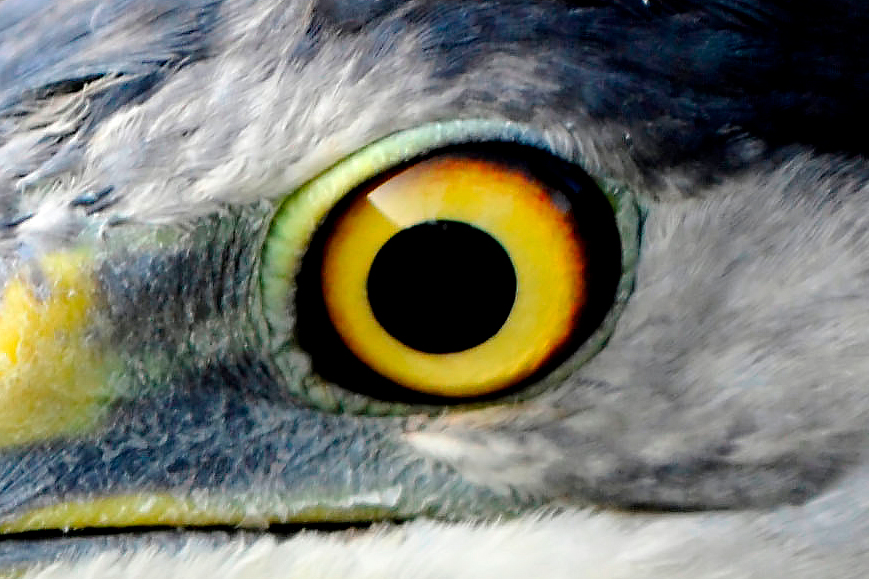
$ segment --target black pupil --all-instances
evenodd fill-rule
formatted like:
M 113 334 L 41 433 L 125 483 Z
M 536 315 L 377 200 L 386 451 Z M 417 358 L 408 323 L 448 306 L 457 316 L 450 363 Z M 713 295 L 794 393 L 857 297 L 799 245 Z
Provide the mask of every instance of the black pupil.
M 508 317 L 515 301 L 517 280 L 513 265 L 508 254 L 498 241 L 484 231 L 466 223 L 449 220 L 438 220 L 418 224 L 399 232 L 389 239 L 378 252 L 372 264 L 367 281 L 368 298 L 376 319 L 389 334 L 409 347 L 423 352 L 434 353 L 459 352 L 481 344 L 498 332 Z

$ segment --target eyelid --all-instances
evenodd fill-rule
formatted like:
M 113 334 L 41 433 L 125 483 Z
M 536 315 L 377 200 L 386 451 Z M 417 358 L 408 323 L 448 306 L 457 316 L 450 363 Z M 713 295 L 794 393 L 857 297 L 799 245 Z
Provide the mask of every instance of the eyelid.
M 309 352 L 299 344 L 295 330 L 296 320 L 297 278 L 310 243 L 329 214 L 342 198 L 367 182 L 405 163 L 451 147 L 491 143 L 529 147 L 550 155 L 584 171 L 612 206 L 621 245 L 621 271 L 613 304 L 596 330 L 562 363 L 544 377 L 519 391 L 494 399 L 499 403 L 529 398 L 561 381 L 602 348 L 632 290 L 641 218 L 634 196 L 616 183 L 590 175 L 583 165 L 566 153 L 565 149 L 571 148 L 568 141 L 562 142 L 560 152 L 538 131 L 520 124 L 488 120 L 462 120 L 435 123 L 393 134 L 354 153 L 288 195 L 276 209 L 262 247 L 260 274 L 261 303 L 272 349 L 292 391 L 313 405 L 325 410 L 373 414 L 405 414 L 411 412 L 442 412 L 444 406 L 422 401 L 406 402 L 383 401 L 352 391 L 321 377 L 310 369 Z M 458 409 L 493 404 L 492 400 L 454 404 L 451 408 Z
M 437 149 L 451 145 L 490 141 L 513 142 L 548 150 L 545 140 L 536 133 L 521 125 L 487 120 L 463 120 L 434 123 L 393 134 L 362 149 L 338 163 L 288 196 L 277 210 L 265 242 L 261 283 L 266 318 L 273 332 L 284 334 L 292 329 L 293 287 L 294 279 L 300 260 L 306 249 L 307 243 L 330 210 L 344 195 L 366 181 L 397 165 Z

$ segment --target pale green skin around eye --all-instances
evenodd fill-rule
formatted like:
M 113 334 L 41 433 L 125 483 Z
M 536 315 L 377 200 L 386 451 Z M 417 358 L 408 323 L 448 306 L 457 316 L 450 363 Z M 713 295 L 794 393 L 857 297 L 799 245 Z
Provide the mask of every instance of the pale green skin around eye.
M 294 323 L 295 278 L 309 241 L 326 215 L 344 195 L 369 179 L 402 162 L 445 146 L 486 141 L 512 142 L 549 149 L 550 145 L 529 129 L 521 125 L 481 120 L 430 124 L 390 136 L 359 151 L 290 195 L 281 205 L 272 221 L 263 249 L 262 278 L 263 309 L 267 321 L 282 350 L 298 350 L 291 336 Z M 601 326 L 566 363 L 535 387 L 530 387 L 513 396 L 514 400 L 526 398 L 559 381 L 598 351 L 611 331 L 614 322 L 632 288 L 634 267 L 638 253 L 639 209 L 633 197 L 615 184 L 600 181 L 600 186 L 613 206 L 622 243 L 623 274 L 620 280 L 613 310 Z M 438 412 L 442 408 L 380 401 L 336 387 L 316 376 L 312 376 L 300 383 L 303 390 L 298 393 L 320 408 L 374 414 L 404 414 L 414 411 Z
M 93 422 L 75 432 L 0 449 L 0 531 L 11 532 L 42 528 L 224 524 L 256 527 L 275 522 L 362 521 L 427 516 L 464 519 L 516 513 L 548 502 L 548 498 L 520 494 L 467 480 L 453 468 L 423 456 L 404 440 L 405 420 L 382 415 L 440 410 L 378 401 L 325 382 L 311 371 L 308 356 L 293 342 L 294 275 L 308 241 L 329 209 L 356 185 L 401 162 L 443 146 L 479 141 L 506 141 L 552 149 L 523 126 L 483 121 L 432 124 L 391 136 L 358 152 L 296 191 L 277 207 L 265 202 L 201 219 L 188 229 L 127 226 L 76 240 L 90 254 L 98 295 L 86 346 L 108 352 L 119 364 L 109 373 Z M 631 290 L 641 217 L 634 199 L 615 185 L 601 184 L 615 211 L 622 240 L 623 271 L 614 306 L 599 330 L 571 357 L 539 383 L 508 400 L 488 402 L 494 406 L 534 395 L 560 382 L 601 348 Z M 43 544 L 0 542 L 0 565 L 51 556 Z

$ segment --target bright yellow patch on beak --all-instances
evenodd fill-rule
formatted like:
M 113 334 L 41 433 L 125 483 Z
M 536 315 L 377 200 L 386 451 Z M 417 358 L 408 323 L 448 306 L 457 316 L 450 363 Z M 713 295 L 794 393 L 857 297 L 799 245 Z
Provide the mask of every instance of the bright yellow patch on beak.
M 38 441 L 62 435 L 76 433 L 93 426 L 98 419 L 107 399 L 111 363 L 94 333 L 94 323 L 98 313 L 97 292 L 88 251 L 77 250 L 58 252 L 44 257 L 30 278 L 40 280 L 38 289 L 22 274 L 10 278 L 0 295 L 0 447 Z
M 259 512 L 242 498 L 217 498 L 194 500 L 175 497 L 165 493 L 136 493 L 66 502 L 33 510 L 19 517 L 0 524 L 0 533 L 4 534 L 43 529 L 118 528 L 123 527 L 237 525 L 249 527 L 265 527 L 270 524 L 323 522 L 348 523 L 385 519 L 395 515 L 388 508 L 376 505 L 348 505 L 338 498 L 338 504 L 331 504 L 326 500 L 319 504 L 303 501 L 297 504 L 287 502 L 275 511 L 266 506 L 266 510 Z

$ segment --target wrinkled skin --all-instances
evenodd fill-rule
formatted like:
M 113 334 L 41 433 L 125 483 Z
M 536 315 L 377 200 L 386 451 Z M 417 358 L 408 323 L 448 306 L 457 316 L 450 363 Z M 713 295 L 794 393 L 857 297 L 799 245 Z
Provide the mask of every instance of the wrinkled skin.
M 783 2 L 489 2 L 202 0 L 0 0 L 0 273 L 5 287 L 2 314 L 16 328 L 10 288 L 22 288 L 40 304 L 63 306 L 67 281 L 84 297 L 81 320 L 53 331 L 54 315 L 33 304 L 38 331 L 22 334 L 37 352 L 22 374 L 1 373 L 6 430 L 0 433 L 0 529 L 12 534 L 0 544 L 0 564 L 17 569 L 59 560 L 47 573 L 100 576 L 126 568 L 129 577 L 165 564 L 187 575 L 388 576 L 558 576 L 657 577 L 863 577 L 869 566 L 869 468 L 864 451 L 869 430 L 869 283 L 869 196 L 866 31 L 869 10 L 854 0 L 802 8 Z M 292 310 L 278 333 L 265 317 L 259 281 L 265 233 L 279 203 L 296 188 L 359 149 L 397 131 L 465 118 L 517 124 L 557 155 L 630 192 L 644 212 L 635 280 L 606 345 L 582 367 L 568 369 L 528 396 L 402 418 L 372 415 L 356 397 L 346 412 L 324 407 L 302 390 L 310 360 L 292 344 Z M 304 533 L 273 542 L 264 533 L 150 533 L 141 527 L 183 525 L 258 528 L 270 523 L 308 523 L 388 521 L 374 530 Z M 14 534 L 25 529 L 107 526 L 137 531 L 102 535 Z M 89 516 L 50 507 L 89 502 Z M 247 554 L 270 562 L 252 571 L 239 562 Z M 67 277 L 51 264 L 58 257 L 75 271 Z M 46 404 L 18 415 L 24 401 Z

